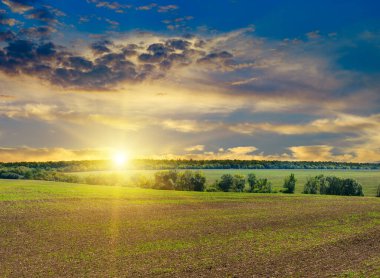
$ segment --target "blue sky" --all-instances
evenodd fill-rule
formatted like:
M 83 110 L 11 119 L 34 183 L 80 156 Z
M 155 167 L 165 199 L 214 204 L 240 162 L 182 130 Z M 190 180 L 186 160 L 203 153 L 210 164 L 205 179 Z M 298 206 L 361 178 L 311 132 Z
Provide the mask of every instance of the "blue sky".
M 299 160 L 380 161 L 380 28 L 379 3 L 375 1 L 243 1 L 236 0 L 208 1 L 136 1 L 69 0 L 65 1 L 1 0 L 0 5 L 0 153 L 3 161 L 27 160 L 93 159 L 106 158 L 120 148 L 135 157 L 221 159 L 266 159 Z

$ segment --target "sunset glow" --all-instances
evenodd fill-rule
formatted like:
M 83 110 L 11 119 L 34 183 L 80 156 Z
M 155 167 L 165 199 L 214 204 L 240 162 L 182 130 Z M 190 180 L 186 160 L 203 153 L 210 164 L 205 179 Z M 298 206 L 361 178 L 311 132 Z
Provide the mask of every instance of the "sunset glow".
M 372 162 L 380 161 L 380 77 L 380 20 L 377 12 L 380 8 L 376 1 L 350 1 L 350 5 L 344 6 L 338 1 L 229 1 L 192 2 L 177 0 L 152 3 L 148 1 L 68 1 L 0 0 L 0 161 L 26 161 L 103 159 L 106 151 L 116 146 L 128 146 L 139 157 L 168 157 L 190 159 L 228 159 L 301 160 Z
M 120 167 L 124 166 L 127 162 L 129 158 L 127 154 L 124 152 L 118 152 L 116 153 L 115 153 L 113 157 L 113 161 L 116 166 Z

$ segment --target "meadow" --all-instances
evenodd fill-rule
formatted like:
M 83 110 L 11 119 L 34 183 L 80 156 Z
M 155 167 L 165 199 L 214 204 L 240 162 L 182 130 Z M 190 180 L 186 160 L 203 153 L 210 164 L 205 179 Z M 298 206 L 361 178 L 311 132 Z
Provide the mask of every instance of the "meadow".
M 296 193 L 301 193 L 308 177 L 313 177 L 320 174 L 328 176 L 330 175 L 345 178 L 351 178 L 355 179 L 361 183 L 363 187 L 364 196 L 375 196 L 376 194 L 377 188 L 380 183 L 380 171 L 378 170 L 314 170 L 306 169 L 308 170 L 288 169 L 284 170 L 278 169 L 273 170 L 265 169 L 267 170 L 251 169 L 248 170 L 244 169 L 202 169 L 201 171 L 206 175 L 208 185 L 212 183 L 226 173 L 233 174 L 240 174 L 245 176 L 252 172 L 259 178 L 267 178 L 273 183 L 273 188 L 278 190 L 282 188 L 285 177 L 293 173 L 295 174 L 297 180 Z M 151 178 L 157 170 L 120 170 L 118 171 L 99 171 L 77 172 L 70 173 L 73 175 L 84 177 L 91 175 L 111 174 L 114 173 L 120 175 L 124 175 L 127 180 L 136 175 L 144 175 Z
M 380 277 L 380 198 L 311 195 L 261 194 L 238 193 L 165 191 L 114 186 L 88 185 L 41 181 L 9 180 L 0 180 L 0 277 L 231 277 Z M 220 174 L 216 171 L 207 173 L 216 177 Z M 268 171 L 264 171 L 265 176 L 269 178 Z M 283 171 L 272 171 L 273 175 Z

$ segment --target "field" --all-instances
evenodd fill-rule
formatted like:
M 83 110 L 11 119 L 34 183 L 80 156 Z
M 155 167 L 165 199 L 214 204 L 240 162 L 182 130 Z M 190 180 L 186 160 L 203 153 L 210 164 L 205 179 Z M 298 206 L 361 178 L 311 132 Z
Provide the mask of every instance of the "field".
M 0 180 L 0 277 L 143 277 L 152 276 L 177 277 L 380 277 L 380 198 L 370 197 L 352 197 L 269 194 L 185 192 L 150 190 L 113 186 L 96 186 L 36 181 L 20 181 Z M 269 178 L 267 170 L 264 174 Z
M 337 176 L 347 178 L 353 178 L 359 181 L 362 185 L 365 196 L 375 196 L 376 194 L 377 187 L 380 183 L 380 171 L 346 170 L 237 170 L 231 169 L 221 170 L 202 170 L 207 178 L 207 182 L 211 183 L 218 179 L 225 173 L 246 175 L 249 173 L 255 173 L 260 178 L 268 178 L 273 184 L 273 189 L 280 189 L 283 184 L 284 178 L 292 173 L 294 173 L 297 179 L 296 193 L 301 193 L 308 177 L 312 177 L 320 174 Z M 153 176 L 155 170 L 128 170 L 124 171 L 110 171 L 88 172 L 84 172 L 70 173 L 72 174 L 82 176 L 84 177 L 89 175 L 107 173 L 117 173 L 125 175 L 127 178 L 136 174 L 142 174 L 148 176 Z

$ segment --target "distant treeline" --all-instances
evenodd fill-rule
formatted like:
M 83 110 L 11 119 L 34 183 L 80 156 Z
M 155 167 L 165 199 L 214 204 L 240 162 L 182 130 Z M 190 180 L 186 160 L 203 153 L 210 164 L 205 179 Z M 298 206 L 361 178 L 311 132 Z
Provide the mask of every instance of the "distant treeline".
M 187 170 L 183 171 L 171 170 L 163 170 L 155 172 L 153 177 L 148 177 L 142 174 L 136 174 L 130 177 L 125 174 L 119 173 L 111 173 L 91 174 L 87 176 L 78 176 L 50 170 L 30 168 L 23 166 L 18 166 L 14 167 L 0 167 L 0 179 L 18 179 L 41 180 L 91 184 L 94 185 L 111 185 L 130 186 L 163 190 L 198 191 L 206 191 L 211 192 L 215 191 L 234 192 L 267 193 L 277 193 L 278 191 L 272 189 L 272 183 L 266 178 L 257 178 L 254 173 L 250 173 L 246 176 L 238 174 L 232 175 L 227 173 L 222 176 L 212 184 L 208 184 L 204 173 L 198 170 L 196 171 Z M 345 179 L 333 176 L 318 175 L 318 176 L 308 178 L 302 193 L 309 194 L 343 195 L 350 196 L 363 196 L 362 186 L 354 179 Z M 284 179 L 283 187 L 279 192 L 288 193 L 295 193 L 296 181 L 295 174 L 291 174 Z M 380 196 L 380 185 L 377 196 Z
M 329 169 L 376 170 L 380 169 L 380 163 L 356 163 L 334 162 L 292 161 L 276 161 L 254 160 L 173 160 L 161 160 L 137 159 L 129 162 L 128 169 L 166 170 L 173 169 Z M 94 161 L 71 161 L 49 162 L 26 162 L 4 163 L 0 163 L 0 167 L 15 167 L 24 166 L 32 169 L 53 170 L 60 172 L 71 172 L 90 171 L 109 170 L 115 167 L 112 162 L 105 160 L 98 160 Z

